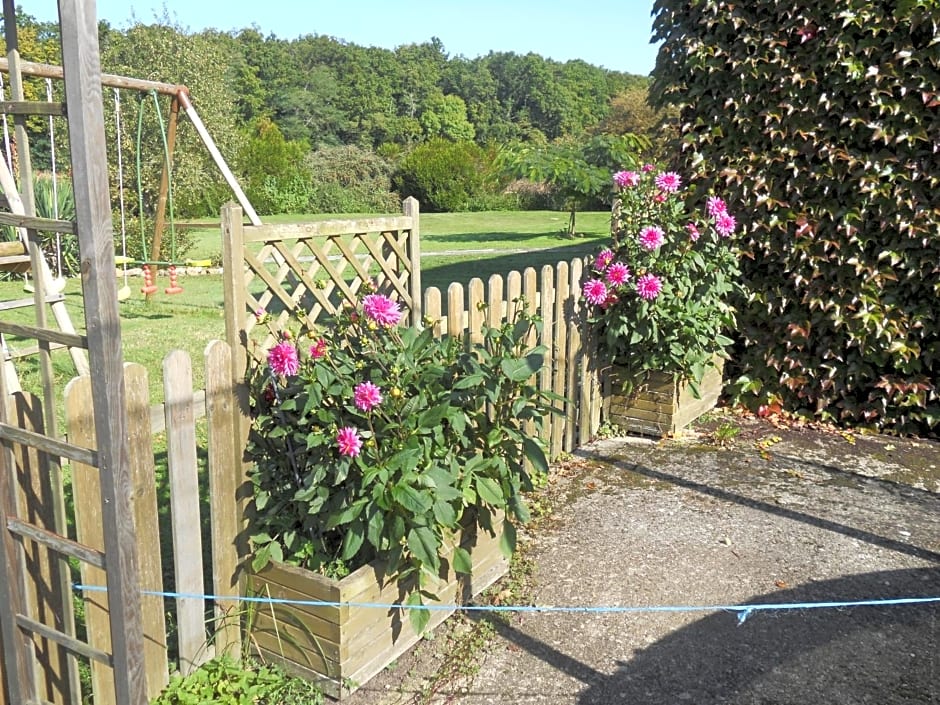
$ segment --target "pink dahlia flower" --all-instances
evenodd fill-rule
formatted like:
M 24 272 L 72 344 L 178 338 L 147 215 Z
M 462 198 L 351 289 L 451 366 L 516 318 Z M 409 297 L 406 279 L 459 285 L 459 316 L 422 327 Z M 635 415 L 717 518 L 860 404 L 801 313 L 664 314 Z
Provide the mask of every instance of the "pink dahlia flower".
M 268 362 L 273 372 L 279 375 L 295 375 L 299 370 L 299 359 L 296 347 L 291 342 L 283 341 L 269 350 L 268 355 Z
M 608 249 L 604 249 L 596 256 L 594 266 L 597 271 L 604 271 L 614 259 L 614 254 L 612 250 Z
M 676 193 L 679 189 L 681 185 L 681 177 L 675 172 L 664 172 L 657 175 L 654 181 L 656 186 L 664 193 Z
M 399 304 L 386 296 L 377 294 L 369 294 L 362 299 L 363 313 L 371 320 L 380 325 L 387 327 L 397 325 L 401 319 L 402 315 Z
M 362 447 L 362 442 L 355 427 L 344 427 L 338 431 L 336 439 L 337 444 L 340 454 L 351 457 L 355 457 L 359 455 Z
M 621 262 L 614 262 L 608 267 L 606 274 L 606 279 L 608 284 L 613 287 L 619 286 L 625 283 L 630 278 L 631 274 L 629 267 Z
M 310 348 L 310 354 L 313 359 L 320 359 L 326 355 L 327 347 L 326 341 L 322 338 L 319 338 Z
M 583 286 L 583 297 L 590 303 L 596 305 L 601 305 L 608 299 L 608 291 L 607 287 L 603 281 L 595 279 L 590 279 Z
M 637 292 L 640 297 L 649 300 L 655 299 L 662 290 L 662 282 L 658 277 L 652 274 L 646 274 L 638 278 L 636 286 Z
M 736 225 L 736 219 L 725 211 L 715 216 L 715 230 L 723 237 L 729 237 L 734 232 Z
M 613 180 L 616 186 L 621 188 L 634 187 L 638 185 L 640 181 L 640 174 L 633 171 L 618 171 L 613 176 Z
M 665 240 L 665 233 L 662 228 L 655 226 L 647 226 L 640 231 L 639 238 L 639 242 L 646 250 L 651 251 L 661 246 Z
M 718 197 L 709 197 L 706 202 L 706 208 L 709 215 L 714 218 L 723 213 L 727 213 L 727 207 L 725 201 Z
M 655 165 L 650 163 L 649 163 L 642 165 L 642 172 L 647 173 L 651 172 L 655 170 Z
M 369 411 L 380 404 L 383 399 L 380 388 L 371 382 L 367 381 L 359 384 L 354 388 L 354 402 L 356 407 L 363 411 Z
M 686 226 L 690 238 L 693 242 L 697 241 L 700 237 L 700 232 L 696 224 L 692 222 L 688 222 Z

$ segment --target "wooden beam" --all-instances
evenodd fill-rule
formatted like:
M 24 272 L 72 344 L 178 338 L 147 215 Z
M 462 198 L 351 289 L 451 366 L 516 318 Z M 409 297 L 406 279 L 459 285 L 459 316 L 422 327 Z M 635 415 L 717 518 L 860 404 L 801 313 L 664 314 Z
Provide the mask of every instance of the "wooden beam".
M 232 173 L 211 136 L 206 129 L 189 98 L 188 92 L 184 90 L 177 94 L 179 101 L 216 164 L 252 224 L 256 226 L 262 225 L 260 219 Z
M 60 31 L 69 124 L 71 158 L 89 357 L 93 374 L 91 378 L 95 432 L 102 493 L 102 513 L 110 611 L 115 695 L 117 702 L 129 705 L 146 705 L 147 699 L 140 586 L 133 506 L 131 500 L 133 485 L 130 466 L 120 321 L 115 272 L 113 232 L 109 199 L 109 178 L 95 0 L 59 0 Z
M 173 95 L 187 88 L 183 85 L 166 83 L 111 74 L 100 74 L 101 84 L 105 86 L 146 91 L 155 90 L 158 94 Z M 62 66 L 26 61 L 20 61 L 20 69 L 22 74 L 45 78 L 62 79 L 64 74 Z M 0 71 L 6 72 L 10 71 L 8 59 L 0 58 Z
M 0 112 L 12 115 L 24 115 L 61 116 L 65 115 L 65 108 L 63 104 L 45 101 L 27 101 L 5 100 L 0 102 Z

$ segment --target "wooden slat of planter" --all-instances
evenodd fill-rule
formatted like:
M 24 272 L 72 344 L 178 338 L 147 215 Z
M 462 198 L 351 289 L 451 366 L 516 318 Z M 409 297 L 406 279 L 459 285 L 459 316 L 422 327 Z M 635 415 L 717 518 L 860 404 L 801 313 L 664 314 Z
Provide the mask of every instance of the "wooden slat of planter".
M 342 684 L 351 680 L 361 685 L 421 638 L 412 631 L 407 612 L 397 609 L 334 607 L 303 605 L 258 606 L 253 623 L 253 640 L 260 655 L 283 663 L 289 670 L 320 682 L 326 693 L 336 696 L 343 694 Z M 385 581 L 381 568 L 366 565 L 340 581 L 331 581 L 319 575 L 289 566 L 271 565 L 252 578 L 255 591 L 291 599 L 387 604 L 398 604 L 405 595 L 394 581 Z M 474 576 L 456 576 L 450 569 L 450 551 L 444 550 L 444 559 L 448 567 L 447 580 L 431 586 L 443 604 L 457 604 L 480 592 L 505 573 L 508 563 L 499 550 L 499 536 L 467 532 L 461 536 L 461 545 L 471 550 Z M 428 630 L 441 623 L 453 610 L 434 610 L 429 616 Z

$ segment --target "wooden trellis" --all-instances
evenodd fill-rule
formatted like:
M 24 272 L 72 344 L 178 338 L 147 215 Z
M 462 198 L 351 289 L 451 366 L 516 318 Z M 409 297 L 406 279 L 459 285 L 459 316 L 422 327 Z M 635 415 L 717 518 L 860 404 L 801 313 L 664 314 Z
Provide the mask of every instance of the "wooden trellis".
M 233 205 L 223 207 L 222 220 L 226 287 L 227 315 L 232 317 L 227 330 L 237 331 L 229 341 L 235 351 L 247 348 L 249 352 L 267 349 L 292 318 L 300 320 L 305 327 L 311 329 L 349 303 L 357 301 L 364 286 L 373 278 L 379 282 L 381 292 L 400 302 L 415 323 L 421 319 L 419 204 L 413 197 L 403 202 L 403 215 L 352 220 L 329 220 L 320 222 L 253 226 L 242 226 L 241 210 Z

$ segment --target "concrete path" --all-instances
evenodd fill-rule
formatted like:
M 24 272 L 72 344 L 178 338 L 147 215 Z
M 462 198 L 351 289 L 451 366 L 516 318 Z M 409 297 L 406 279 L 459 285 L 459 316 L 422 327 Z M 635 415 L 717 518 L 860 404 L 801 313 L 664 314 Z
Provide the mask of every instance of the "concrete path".
M 744 421 L 731 449 L 689 441 L 607 440 L 585 448 L 573 474 L 559 487 L 561 508 L 531 537 L 535 567 L 530 600 L 536 605 L 685 606 L 850 601 L 940 596 L 940 444 L 806 429 L 779 429 L 760 421 Z M 764 705 L 861 705 L 940 704 L 940 602 L 921 605 L 755 611 L 740 625 L 736 614 L 722 611 L 597 614 L 527 613 L 496 623 L 496 634 L 474 657 L 481 660 L 477 674 L 438 681 L 429 697 L 427 686 L 450 640 L 440 635 L 350 698 L 355 703 L 450 703 L 476 705 L 494 703 Z

